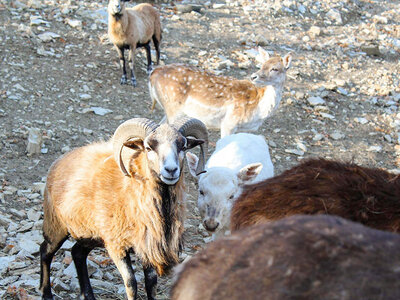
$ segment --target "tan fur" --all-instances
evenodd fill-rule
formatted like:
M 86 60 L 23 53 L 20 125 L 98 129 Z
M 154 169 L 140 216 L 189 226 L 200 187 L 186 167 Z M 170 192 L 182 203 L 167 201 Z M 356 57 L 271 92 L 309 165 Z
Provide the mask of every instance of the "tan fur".
M 148 43 L 154 34 L 159 42 L 161 39 L 161 25 L 159 12 L 149 4 L 143 3 L 131 8 L 126 8 L 120 19 L 117 19 L 110 14 L 109 15 L 109 22 L 108 31 L 109 37 L 112 43 L 119 46 L 125 45 L 129 45 L 135 48 L 137 43 Z M 137 28 L 137 17 L 142 22 L 143 27 Z
M 165 241 L 163 222 L 156 206 L 161 207 L 162 200 L 157 190 L 156 183 L 147 166 L 147 159 L 143 151 L 130 162 L 130 172 L 133 177 L 127 177 L 123 175 L 113 157 L 112 146 L 111 142 L 90 145 L 76 149 L 54 163 L 49 173 L 48 177 L 44 202 L 44 221 L 43 228 L 45 236 L 52 239 L 57 236 L 61 237 L 68 232 L 76 239 L 87 238 L 101 239 L 112 258 L 123 258 L 128 249 L 133 248 L 135 252 L 143 262 L 155 266 L 159 274 L 163 274 L 165 266 L 169 263 L 163 253 L 167 253 L 176 264 L 178 260 L 178 253 L 183 226 L 184 205 L 182 201 L 184 187 L 183 178 L 175 186 L 177 202 L 172 210 L 175 218 L 170 241 Z
M 290 62 L 285 63 L 281 57 L 274 57 L 263 63 L 262 67 L 256 74 L 265 81 L 272 78 L 270 74 L 272 69 L 279 70 L 273 75 L 280 78 L 275 82 L 258 86 L 249 80 L 239 80 L 229 77 L 217 76 L 205 71 L 182 65 L 171 65 L 159 67 L 153 71 L 150 77 L 150 94 L 153 100 L 153 107 L 156 100 L 164 110 L 168 121 L 171 122 L 183 114 L 200 119 L 209 128 L 217 129 L 221 128 L 221 136 L 227 135 L 239 131 L 241 127 L 247 131 L 255 131 L 261 125 L 263 118 L 267 117 L 279 104 L 286 71 Z M 262 100 L 266 93 L 272 94 L 268 103 Z

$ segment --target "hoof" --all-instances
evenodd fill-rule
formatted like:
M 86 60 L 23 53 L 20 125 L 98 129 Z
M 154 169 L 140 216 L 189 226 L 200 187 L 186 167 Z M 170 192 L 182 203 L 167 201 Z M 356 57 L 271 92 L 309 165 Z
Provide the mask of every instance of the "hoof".
M 137 85 L 137 82 L 135 78 L 134 80 L 132 77 L 131 81 L 131 85 L 134 87 L 138 86 Z
M 127 77 L 126 76 L 122 76 L 120 80 L 120 84 L 122 85 L 126 85 L 127 83 Z
M 152 65 L 148 67 L 147 70 L 147 75 L 150 75 L 153 70 L 153 66 Z

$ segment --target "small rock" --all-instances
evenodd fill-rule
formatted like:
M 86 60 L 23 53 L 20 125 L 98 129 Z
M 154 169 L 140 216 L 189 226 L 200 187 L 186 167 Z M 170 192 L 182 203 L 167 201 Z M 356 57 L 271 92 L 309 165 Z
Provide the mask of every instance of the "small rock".
M 321 112 L 320 113 L 323 118 L 325 118 L 333 120 L 336 118 L 332 115 L 327 113 Z
M 21 239 L 18 243 L 18 245 L 20 248 L 33 255 L 34 254 L 39 253 L 39 245 L 35 242 L 31 240 L 23 239 Z
M 83 100 L 88 100 L 92 98 L 92 97 L 91 95 L 86 93 L 81 93 L 83 94 L 79 94 L 80 99 Z
M 309 104 L 313 106 L 325 104 L 325 100 L 320 97 L 316 96 L 318 97 L 309 97 L 307 100 Z
M 369 152 L 381 152 L 382 148 L 382 147 L 378 145 L 376 146 L 371 146 L 366 150 Z
M 366 53 L 369 56 L 381 56 L 380 50 L 378 45 L 371 44 L 369 45 L 362 45 L 361 47 L 361 51 Z
M 365 118 L 361 117 L 358 117 L 354 118 L 354 121 L 363 125 L 368 123 L 368 120 Z
M 107 109 L 100 107 L 91 107 L 91 108 L 96 115 L 100 115 L 103 116 L 110 113 L 113 113 L 113 111 L 109 109 Z
M 70 289 L 70 287 L 59 279 L 60 278 L 55 278 L 53 282 L 52 288 L 57 292 L 65 291 L 69 291 Z
M 42 133 L 40 129 L 36 128 L 30 128 L 29 131 L 27 148 L 26 149 L 28 156 L 41 153 L 42 143 Z
M 84 134 L 88 136 L 93 134 L 93 130 L 85 128 L 84 127 L 83 132 Z
M 345 137 L 345 135 L 344 134 L 337 131 L 333 132 L 335 133 L 330 134 L 330 137 L 335 140 L 339 140 Z
M 323 139 L 324 137 L 325 136 L 319 133 L 318 133 L 314 135 L 316 136 L 313 137 L 313 141 L 319 141 Z
M 60 36 L 61 35 L 51 32 L 45 32 L 43 33 L 38 35 L 38 38 L 43 42 L 47 42 L 51 41 L 56 38 L 59 38 Z
M 285 149 L 286 154 L 287 153 L 294 154 L 299 156 L 303 156 L 305 152 L 301 150 L 295 149 Z
M 183 13 L 191 13 L 193 11 L 200 13 L 201 12 L 202 6 L 201 5 L 191 4 L 176 4 L 175 6 L 178 12 Z
M 321 34 L 321 28 L 317 26 L 311 26 L 308 32 L 309 32 L 309 34 L 313 37 L 320 36 Z
M 333 20 L 339 25 L 341 25 L 343 22 L 341 15 L 339 11 L 335 9 L 331 9 L 331 11 L 330 9 L 326 15 L 326 16 L 332 20 Z
M 67 24 L 72 27 L 75 28 L 81 28 L 82 26 L 82 22 L 81 20 L 71 19 L 66 19 Z
M 69 146 L 65 146 L 63 147 L 62 147 L 61 151 L 62 153 L 66 153 L 72 150 L 71 149 Z

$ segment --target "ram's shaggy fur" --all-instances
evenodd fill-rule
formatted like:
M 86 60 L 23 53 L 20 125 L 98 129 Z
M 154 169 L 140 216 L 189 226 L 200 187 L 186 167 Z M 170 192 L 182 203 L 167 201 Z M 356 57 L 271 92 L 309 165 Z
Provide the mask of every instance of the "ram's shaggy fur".
M 127 177 L 123 175 L 113 157 L 112 143 L 96 143 L 73 151 L 54 163 L 47 179 L 48 183 L 44 200 L 44 217 L 43 230 L 46 237 L 52 241 L 61 240 L 69 234 L 76 239 L 88 238 L 101 240 L 106 247 L 111 257 L 123 257 L 125 252 L 133 247 L 135 253 L 145 263 L 157 266 L 158 274 L 163 274 L 168 266 L 177 262 L 180 239 L 183 229 L 182 219 L 184 215 L 184 206 L 181 201 L 184 190 L 184 186 L 182 178 L 175 186 L 163 188 L 148 171 L 146 154 L 142 152 L 132 159 L 130 165 L 134 177 Z M 171 201 L 162 200 L 167 194 Z
M 333 216 L 293 216 L 279 221 L 253 226 L 216 241 L 178 268 L 177 280 L 174 284 L 171 293 L 171 300 L 209 300 L 214 299 L 223 300 L 264 299 L 272 300 L 293 299 L 333 300 L 341 299 L 346 300 L 356 299 L 371 300 L 381 299 L 390 300 L 400 299 L 400 235 L 376 230 Z
M 378 229 L 396 232 L 400 231 L 400 177 L 381 169 L 362 167 L 352 163 L 345 163 L 321 159 L 311 159 L 303 162 L 291 169 L 284 172 L 280 175 L 252 185 L 246 186 L 232 208 L 231 221 L 231 230 L 235 230 L 263 222 L 277 220 L 287 216 L 298 214 L 333 214 Z

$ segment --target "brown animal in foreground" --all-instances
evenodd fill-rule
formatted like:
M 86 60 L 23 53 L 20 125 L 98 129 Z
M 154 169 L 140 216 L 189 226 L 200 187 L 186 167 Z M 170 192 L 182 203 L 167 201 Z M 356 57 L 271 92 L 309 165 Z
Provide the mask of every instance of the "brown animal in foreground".
M 272 300 L 295 299 L 326 300 L 375 300 L 379 299 L 392 300 L 400 300 L 400 235 L 372 229 L 359 224 L 333 216 L 293 216 L 279 221 L 253 226 L 216 241 L 182 265 L 178 266 L 177 279 L 172 288 L 171 300 Z
M 154 269 L 161 275 L 178 262 L 178 256 L 182 243 L 184 212 L 184 182 L 182 174 L 183 162 L 186 150 L 201 144 L 201 153 L 206 153 L 208 136 L 206 126 L 196 119 L 182 119 L 171 125 L 167 124 L 159 125 L 150 120 L 137 118 L 126 121 L 118 127 L 110 141 L 94 143 L 71 151 L 59 159 L 52 165 L 48 174 L 44 198 L 43 242 L 40 247 L 41 267 L 41 289 L 44 299 L 52 299 L 50 279 L 50 265 L 55 253 L 69 236 L 77 240 L 71 252 L 76 268 L 81 290 L 81 298 L 95 300 L 89 280 L 86 259 L 91 250 L 96 247 L 104 247 L 116 265 L 124 281 L 128 300 L 136 299 L 137 287 L 134 272 L 131 265 L 130 252 L 134 252 L 141 262 L 144 269 L 145 285 L 148 299 L 154 299 L 157 279 Z M 200 168 L 204 168 L 204 156 Z
M 275 177 L 270 178 L 256 184 L 246 186 L 233 206 L 231 217 L 231 230 L 234 231 L 251 225 L 280 219 L 294 214 L 333 214 L 378 229 L 396 232 L 400 231 L 400 177 L 381 169 L 362 167 L 352 163 L 345 163 L 321 159 L 309 159 Z

